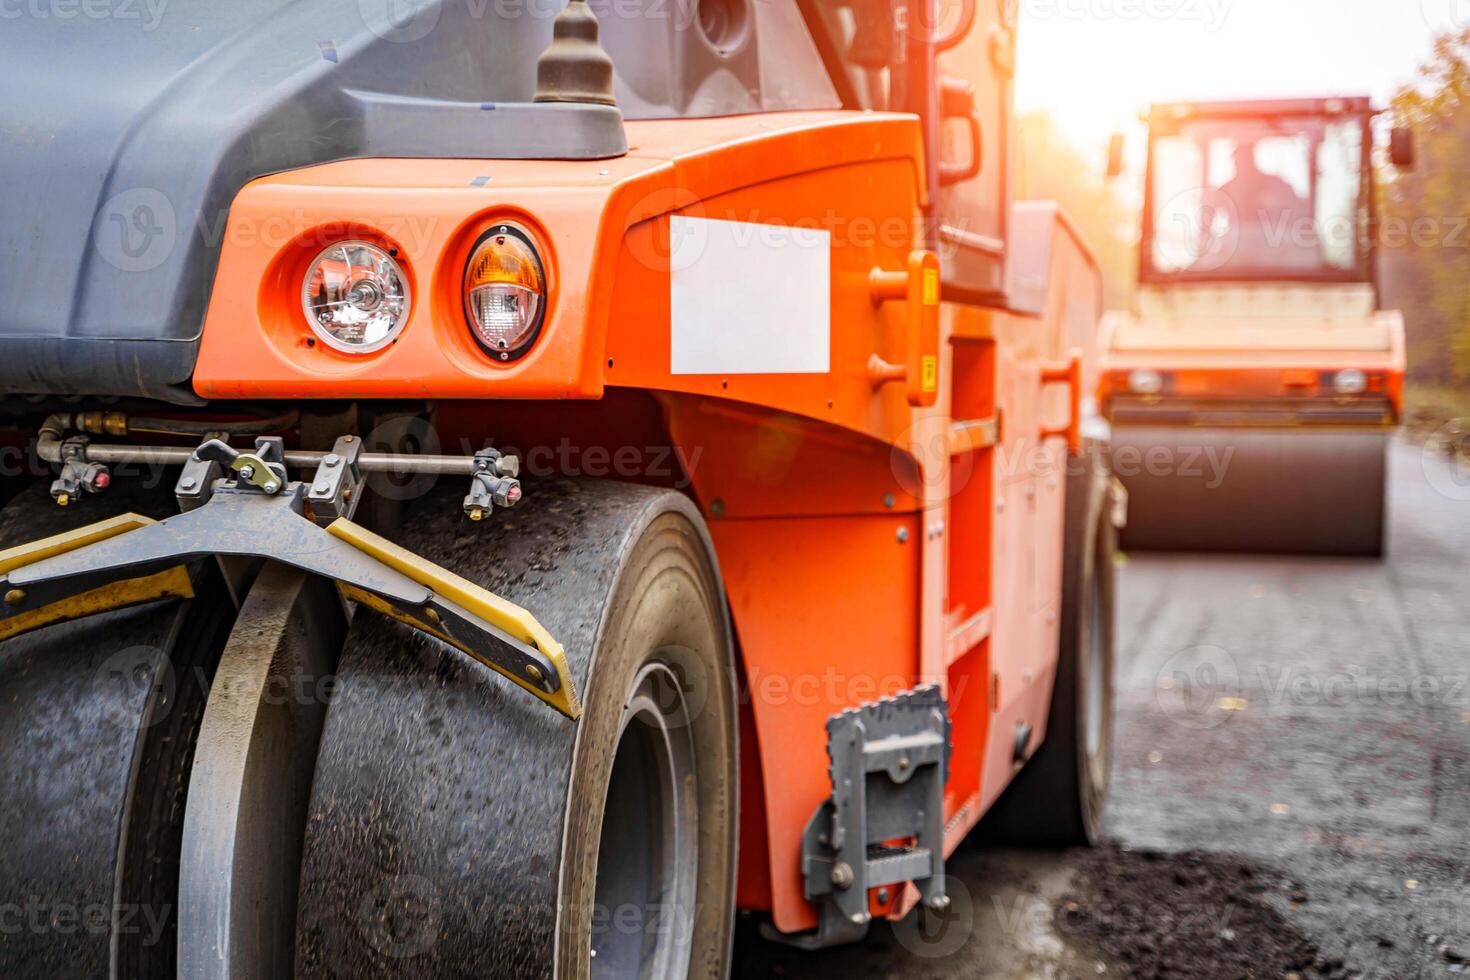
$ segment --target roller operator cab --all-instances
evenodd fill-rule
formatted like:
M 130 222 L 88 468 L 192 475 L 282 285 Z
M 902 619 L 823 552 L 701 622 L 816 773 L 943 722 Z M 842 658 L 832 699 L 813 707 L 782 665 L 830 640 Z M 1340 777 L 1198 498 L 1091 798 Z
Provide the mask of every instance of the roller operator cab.
M 7 467 L 0 506 L 0 908 L 23 910 L 30 928 L 0 930 L 0 976 L 231 977 L 721 977 L 729 973 L 737 908 L 771 940 L 815 948 L 860 940 L 873 919 L 944 915 L 955 900 L 944 863 L 984 816 L 1000 836 L 1061 845 L 1095 840 L 1106 796 L 1112 701 L 1112 547 L 1123 504 L 1083 394 L 1096 388 L 1101 279 L 1084 242 L 1054 204 L 1011 201 L 1014 3 L 972 0 L 953 12 L 912 0 L 709 0 L 566 6 L 178 0 L 145 29 L 121 19 L 16 17 L 0 33 L 0 72 L 15 97 L 0 108 L 0 430 Z
M 1367 97 L 1259 102 L 1170 104 L 1151 109 L 1137 313 L 1109 313 L 1103 327 L 1105 363 L 1098 399 L 1113 428 L 1115 469 L 1129 491 L 1132 517 L 1123 542 L 1133 548 L 1382 554 L 1384 544 L 1386 435 L 1401 417 L 1405 337 L 1400 313 L 1380 309 L 1376 264 L 1374 112 Z M 1413 162 L 1408 133 L 1395 131 L 1388 155 L 1397 166 Z

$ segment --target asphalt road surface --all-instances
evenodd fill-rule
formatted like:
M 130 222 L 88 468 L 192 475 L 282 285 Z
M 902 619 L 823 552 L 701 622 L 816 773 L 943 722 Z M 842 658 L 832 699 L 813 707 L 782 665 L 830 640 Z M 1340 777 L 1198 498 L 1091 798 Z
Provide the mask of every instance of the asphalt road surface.
M 1386 561 L 1132 555 L 1121 570 L 1119 702 L 1108 847 L 1095 852 L 1025 853 L 968 845 L 950 863 L 955 910 L 948 922 L 876 927 L 861 946 L 809 955 L 765 944 L 746 925 L 737 952 L 737 976 L 852 977 L 1365 977 L 1402 979 L 1470 974 L 1470 472 L 1403 440 L 1391 446 L 1390 555 Z

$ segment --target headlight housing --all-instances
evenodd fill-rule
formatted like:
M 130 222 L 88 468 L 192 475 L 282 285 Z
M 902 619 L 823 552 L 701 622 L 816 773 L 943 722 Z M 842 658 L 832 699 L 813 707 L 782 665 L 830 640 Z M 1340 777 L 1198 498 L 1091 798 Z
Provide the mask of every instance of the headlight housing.
M 1162 394 L 1164 387 L 1164 377 L 1160 372 L 1148 369 L 1139 369 L 1131 372 L 1128 377 L 1129 390 L 1135 394 L 1148 396 Z
M 503 223 L 491 228 L 477 240 L 471 251 L 463 281 L 463 303 L 466 321 L 477 344 L 493 357 L 504 362 L 522 356 L 536 339 L 544 320 L 547 304 L 547 288 L 545 266 L 531 236 L 519 226 Z
M 314 335 L 329 347 L 349 354 L 366 354 L 382 349 L 396 340 L 407 321 L 411 300 L 407 277 L 398 262 L 383 248 L 365 241 L 345 241 L 331 245 L 318 254 L 307 269 L 302 288 L 302 307 Z
M 1333 388 L 1336 394 L 1345 396 L 1362 394 L 1367 391 L 1368 383 L 1367 375 L 1362 371 L 1355 369 L 1348 369 L 1337 372 L 1333 379 Z

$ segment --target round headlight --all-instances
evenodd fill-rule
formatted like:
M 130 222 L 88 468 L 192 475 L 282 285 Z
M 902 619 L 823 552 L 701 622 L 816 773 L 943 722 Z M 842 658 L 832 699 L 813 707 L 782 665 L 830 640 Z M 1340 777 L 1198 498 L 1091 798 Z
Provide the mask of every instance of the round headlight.
M 1164 378 L 1158 371 L 1143 369 L 1130 372 L 1128 381 L 1130 390 L 1135 394 L 1146 395 L 1156 395 L 1162 393 L 1164 386 Z
M 403 269 L 384 249 L 364 241 L 348 241 L 335 244 L 322 251 L 309 266 L 302 288 L 302 303 L 307 320 L 316 336 L 330 348 L 349 353 L 369 353 L 385 347 L 396 339 L 406 322 L 410 305 L 409 287 Z
M 544 265 L 529 235 L 517 226 L 502 223 L 490 229 L 474 244 L 465 273 L 463 291 L 465 315 L 476 342 L 487 352 L 503 362 L 524 354 L 539 332 L 546 311 L 546 281 Z
M 1363 371 L 1353 369 L 1339 371 L 1335 376 L 1333 384 L 1337 394 L 1344 395 L 1355 395 L 1364 393 L 1367 388 L 1367 378 Z

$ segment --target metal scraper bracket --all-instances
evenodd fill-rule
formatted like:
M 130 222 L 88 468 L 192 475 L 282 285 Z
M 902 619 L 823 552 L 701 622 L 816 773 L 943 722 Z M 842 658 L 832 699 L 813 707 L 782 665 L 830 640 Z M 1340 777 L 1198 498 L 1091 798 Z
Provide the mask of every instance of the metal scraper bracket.
M 834 715 L 827 723 L 833 795 L 817 809 L 804 832 L 801 863 L 806 899 L 820 905 L 818 930 L 810 935 L 779 937 L 786 942 L 812 950 L 862 939 L 870 920 L 870 890 L 913 882 L 924 904 L 939 911 L 950 904 L 945 891 L 943 843 L 943 801 L 950 749 L 948 707 L 938 687 L 929 685 Z
M 577 719 L 581 709 L 563 649 L 528 611 L 374 534 L 349 520 L 359 477 L 355 449 L 339 440 L 340 453 L 323 456 L 313 482 L 286 482 L 280 440 L 259 439 L 254 453 L 237 452 L 220 442 L 206 442 L 188 460 L 176 490 L 184 513 L 156 522 L 133 513 L 0 553 L 0 640 L 61 621 L 163 598 L 193 595 L 187 564 L 201 558 L 255 558 L 275 561 L 335 580 L 344 596 L 446 642 L 519 685 L 567 717 Z

